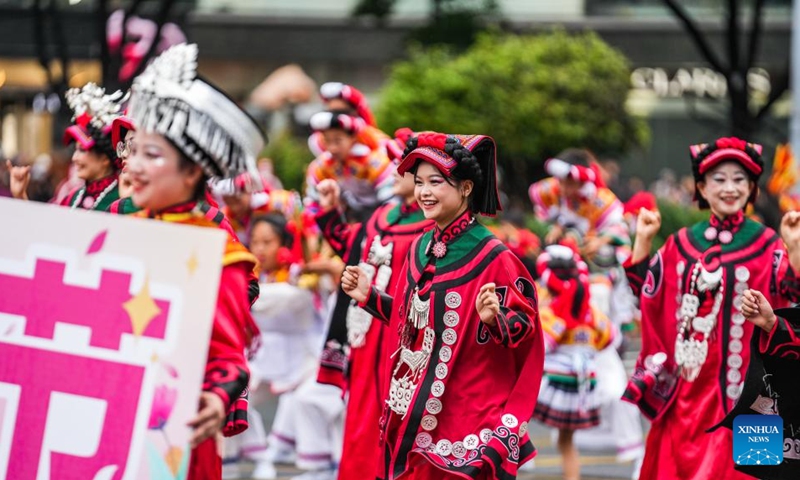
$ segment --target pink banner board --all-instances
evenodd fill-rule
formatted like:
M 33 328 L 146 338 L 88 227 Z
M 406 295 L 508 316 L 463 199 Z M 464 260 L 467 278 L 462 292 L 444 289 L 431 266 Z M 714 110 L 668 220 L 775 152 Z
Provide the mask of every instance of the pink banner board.
M 152 480 L 185 480 L 189 457 L 188 441 L 192 431 L 185 425 L 196 414 L 218 288 L 225 237 L 222 231 L 93 212 L 74 211 L 51 205 L 0 199 L 0 217 L 5 225 L 0 240 L 0 480 Z

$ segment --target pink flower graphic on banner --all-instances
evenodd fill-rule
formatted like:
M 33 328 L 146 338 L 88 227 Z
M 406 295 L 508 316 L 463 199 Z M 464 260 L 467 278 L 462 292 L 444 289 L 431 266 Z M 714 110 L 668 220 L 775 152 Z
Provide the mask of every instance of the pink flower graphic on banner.
M 104 244 L 108 231 L 109 230 L 104 230 L 97 235 L 92 241 L 86 253 L 87 255 L 99 252 L 102 248 Z
M 150 417 L 148 425 L 148 429 L 157 430 L 163 429 L 167 422 L 171 414 L 177 399 L 177 389 L 168 387 L 165 385 L 159 385 L 155 391 Z

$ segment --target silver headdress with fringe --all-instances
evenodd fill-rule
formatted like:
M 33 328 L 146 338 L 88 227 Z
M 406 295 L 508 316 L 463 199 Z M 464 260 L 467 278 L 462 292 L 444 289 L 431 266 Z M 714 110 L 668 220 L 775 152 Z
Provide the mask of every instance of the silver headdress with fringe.
M 256 172 L 256 158 L 265 144 L 264 136 L 253 120 L 229 97 L 197 76 L 197 63 L 198 49 L 196 44 L 179 44 L 170 48 L 157 57 L 133 83 L 129 112 L 138 131 L 155 132 L 168 138 L 191 160 L 200 165 L 208 176 L 228 178 L 244 172 Z
M 81 88 L 71 88 L 66 92 L 65 97 L 70 108 L 73 112 L 72 122 L 84 116 L 90 124 L 100 130 L 108 130 L 115 118 L 121 116 L 122 107 L 128 96 L 119 90 L 109 95 L 105 95 L 105 89 L 90 81 Z

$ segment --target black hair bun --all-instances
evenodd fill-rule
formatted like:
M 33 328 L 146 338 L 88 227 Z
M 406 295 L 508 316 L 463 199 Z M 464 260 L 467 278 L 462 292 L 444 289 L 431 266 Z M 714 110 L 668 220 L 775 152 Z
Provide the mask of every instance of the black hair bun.
M 118 168 L 117 161 L 116 146 L 112 144 L 111 134 L 104 134 L 102 130 L 89 123 L 86 128 L 91 138 L 95 141 L 95 145 L 90 149 L 100 154 L 107 156 L 111 162 L 114 168 Z

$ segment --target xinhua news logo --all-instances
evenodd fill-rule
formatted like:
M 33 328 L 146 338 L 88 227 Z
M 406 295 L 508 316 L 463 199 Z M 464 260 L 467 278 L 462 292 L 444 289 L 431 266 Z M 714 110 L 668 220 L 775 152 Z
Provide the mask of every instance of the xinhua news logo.
M 777 415 L 739 415 L 734 419 L 733 430 L 733 461 L 738 465 L 762 465 L 767 466 L 780 464 L 783 460 L 783 419 Z

